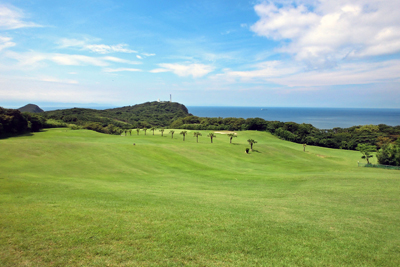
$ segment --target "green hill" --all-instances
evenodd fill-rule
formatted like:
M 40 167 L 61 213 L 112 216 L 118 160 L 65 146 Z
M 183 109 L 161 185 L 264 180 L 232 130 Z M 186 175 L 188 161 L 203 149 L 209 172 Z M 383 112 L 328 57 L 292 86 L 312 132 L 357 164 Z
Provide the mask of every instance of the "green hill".
M 110 124 L 123 128 L 150 127 L 150 126 L 163 127 L 170 125 L 173 121 L 190 115 L 186 107 L 181 104 L 173 102 L 146 102 L 146 103 L 118 108 L 101 110 L 78 108 L 58 110 L 45 112 L 43 114 L 46 118 L 51 119 L 60 120 L 67 123 L 74 123 L 79 125 L 83 125 L 91 122 L 95 122 L 103 124 L 103 126 Z
M 141 132 L 126 136 L 105 135 L 90 130 L 47 129 L 31 135 L 0 140 L 0 266 L 294 266 L 400 266 L 400 226 L 400 178 L 399 171 L 357 167 L 357 161 L 362 161 L 361 152 L 308 146 L 305 153 L 302 145 L 281 140 L 266 132 L 240 131 L 231 145 L 227 134 L 217 133 L 212 145 L 207 131 L 202 131 L 197 144 L 192 131 L 188 131 L 185 142 L 177 129 L 171 139 L 170 130 L 145 135 Z M 248 139 L 256 140 L 253 153 L 245 154 Z
M 40 107 L 34 104 L 28 104 L 20 108 L 17 109 L 21 112 L 40 113 L 44 112 Z

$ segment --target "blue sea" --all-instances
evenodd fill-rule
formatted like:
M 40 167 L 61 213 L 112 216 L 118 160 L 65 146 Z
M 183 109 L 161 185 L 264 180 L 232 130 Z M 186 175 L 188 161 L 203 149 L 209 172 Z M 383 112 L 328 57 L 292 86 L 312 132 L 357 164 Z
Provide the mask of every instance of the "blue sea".
M 253 118 L 258 117 L 270 121 L 294 122 L 311 124 L 320 129 L 331 129 L 335 127 L 340 127 L 345 128 L 353 126 L 371 124 L 375 125 L 382 124 L 393 126 L 400 125 L 400 109 L 382 109 L 360 108 L 299 108 L 277 107 L 216 107 L 194 106 L 187 107 L 191 114 L 201 117 L 220 117 L 225 118 L 229 117 L 244 118 Z

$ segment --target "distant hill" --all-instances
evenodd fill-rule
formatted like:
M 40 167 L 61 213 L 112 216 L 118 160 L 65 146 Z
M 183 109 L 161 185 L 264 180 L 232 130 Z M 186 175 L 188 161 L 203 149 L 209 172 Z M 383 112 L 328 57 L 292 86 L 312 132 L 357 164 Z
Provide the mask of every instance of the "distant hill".
M 46 118 L 64 121 L 64 122 L 82 125 L 92 122 L 100 123 L 104 126 L 111 124 L 126 129 L 139 127 L 139 128 L 152 126 L 157 127 L 164 127 L 168 126 L 177 119 L 186 117 L 190 115 L 187 108 L 182 104 L 174 102 L 147 102 L 145 103 L 136 105 L 110 109 L 100 110 L 80 108 L 67 109 L 43 112 L 43 114 Z
M 25 112 L 36 113 L 40 113 L 44 112 L 40 107 L 34 104 L 28 104 L 24 106 L 17 109 L 21 112 Z

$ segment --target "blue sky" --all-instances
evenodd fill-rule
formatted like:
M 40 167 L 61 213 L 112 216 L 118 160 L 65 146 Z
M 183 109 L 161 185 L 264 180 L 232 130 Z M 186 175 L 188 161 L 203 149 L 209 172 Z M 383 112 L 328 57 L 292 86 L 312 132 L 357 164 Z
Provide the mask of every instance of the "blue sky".
M 360 0 L 342 1 L 315 0 L 295 1 L 207 1 L 124 1 L 96 0 L 64 1 L 42 0 L 3 0 L 0 4 L 0 107 L 18 107 L 32 102 L 43 106 L 126 106 L 159 99 L 168 100 L 171 93 L 174 101 L 190 106 L 244 106 L 400 108 L 400 1 Z

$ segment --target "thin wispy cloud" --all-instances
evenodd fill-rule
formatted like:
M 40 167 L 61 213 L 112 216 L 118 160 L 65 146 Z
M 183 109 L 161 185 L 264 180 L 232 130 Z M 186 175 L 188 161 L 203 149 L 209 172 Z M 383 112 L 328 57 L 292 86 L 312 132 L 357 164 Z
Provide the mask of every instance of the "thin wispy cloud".
M 92 52 L 100 54 L 121 53 L 137 53 L 139 52 L 128 48 L 128 44 L 105 45 L 107 44 L 94 44 L 88 43 L 88 40 L 68 39 L 64 38 L 59 41 L 60 47 L 65 48 L 77 48 L 82 50 L 86 50 Z
M 13 6 L 9 5 L 1 5 L 0 3 L 0 30 L 9 30 L 21 28 L 34 27 L 42 27 L 42 26 L 33 22 L 26 21 L 26 16 L 23 11 Z
M 25 66 L 33 66 L 38 63 L 48 61 L 53 62 L 59 65 L 74 66 L 94 66 L 103 67 L 110 66 L 111 62 L 115 63 L 132 64 L 141 64 L 141 62 L 127 60 L 115 57 L 108 56 L 102 57 L 96 57 L 81 55 L 75 55 L 55 53 L 49 53 L 31 52 L 19 53 L 10 51 L 4 54 L 5 57 L 16 60 L 20 65 Z
M 4 49 L 12 47 L 16 45 L 13 41 L 12 43 L 12 38 L 8 37 L 6 37 L 0 36 L 0 51 Z
M 154 56 L 157 54 L 151 53 L 143 53 L 141 54 L 147 57 Z
M 160 64 L 157 64 L 162 68 L 155 69 L 149 72 L 155 73 L 166 72 L 172 72 L 177 75 L 183 77 L 192 76 L 193 78 L 197 78 L 202 77 L 206 75 L 214 70 L 214 67 L 210 65 L 200 64 L 192 63 L 194 64 L 188 64 L 168 63 L 164 63 Z
M 141 69 L 129 68 L 114 68 L 116 69 L 111 68 L 107 68 L 102 71 L 111 73 L 116 72 L 139 72 L 143 71 Z

